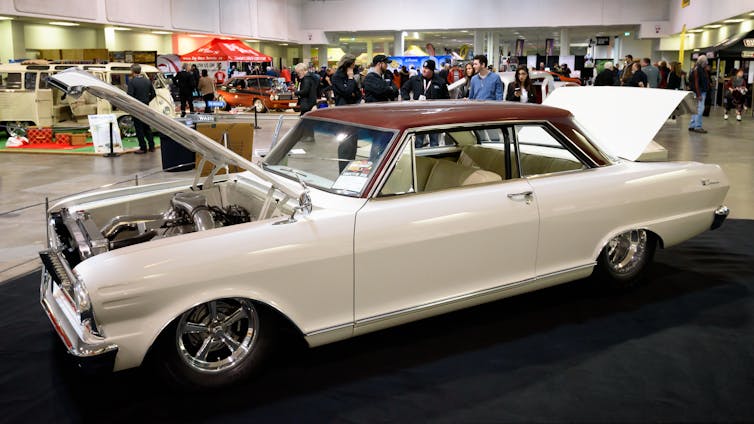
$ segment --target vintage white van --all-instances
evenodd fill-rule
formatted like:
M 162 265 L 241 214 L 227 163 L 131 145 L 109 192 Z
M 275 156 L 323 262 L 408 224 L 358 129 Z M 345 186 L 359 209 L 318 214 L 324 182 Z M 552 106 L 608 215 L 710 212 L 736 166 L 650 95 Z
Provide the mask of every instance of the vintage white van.
M 131 136 L 135 133 L 131 116 L 115 108 L 108 102 L 86 93 L 77 98 L 68 97 L 58 90 L 54 90 L 47 85 L 47 77 L 63 70 L 74 67 L 90 72 L 100 79 L 120 88 L 126 92 L 131 63 L 86 64 L 76 63 L 48 63 L 44 61 L 31 61 L 18 64 L 0 64 L 0 124 L 9 127 L 11 131 L 16 128 L 21 129 L 31 125 L 42 127 L 60 126 L 71 127 L 88 125 L 87 116 L 93 114 L 116 114 L 123 136 Z M 170 116 L 175 116 L 175 108 L 170 93 L 168 81 L 156 67 L 142 64 L 142 71 L 153 83 L 157 95 L 148 106 L 158 112 Z

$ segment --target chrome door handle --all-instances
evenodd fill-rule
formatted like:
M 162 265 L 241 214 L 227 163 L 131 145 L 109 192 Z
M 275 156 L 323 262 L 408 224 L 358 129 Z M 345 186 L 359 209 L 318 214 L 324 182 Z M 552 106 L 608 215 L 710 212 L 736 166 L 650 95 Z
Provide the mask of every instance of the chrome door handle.
M 534 193 L 531 191 L 523 191 L 525 192 L 513 193 L 507 194 L 507 197 L 511 199 L 518 197 L 528 197 L 532 195 Z
M 531 204 L 532 200 L 533 191 L 526 191 L 522 192 L 516 193 L 511 193 L 507 194 L 507 198 L 514 200 L 522 198 L 524 199 L 526 204 Z

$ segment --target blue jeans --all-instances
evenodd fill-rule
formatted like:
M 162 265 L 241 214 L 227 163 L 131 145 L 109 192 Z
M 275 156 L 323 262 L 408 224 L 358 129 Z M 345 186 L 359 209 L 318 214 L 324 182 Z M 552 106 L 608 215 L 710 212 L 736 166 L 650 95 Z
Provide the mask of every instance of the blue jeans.
M 705 107 L 705 103 L 707 92 L 702 92 L 700 97 L 697 98 L 697 113 L 691 116 L 691 119 L 689 124 L 689 128 L 702 128 L 702 118 Z

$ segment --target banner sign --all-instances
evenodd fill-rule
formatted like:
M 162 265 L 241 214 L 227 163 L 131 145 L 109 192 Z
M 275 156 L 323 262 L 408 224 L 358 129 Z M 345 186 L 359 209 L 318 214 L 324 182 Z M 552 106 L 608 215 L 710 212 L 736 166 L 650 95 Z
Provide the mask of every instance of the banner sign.
M 525 39 L 518 39 L 516 40 L 515 49 L 515 56 L 523 56 L 525 41 Z
M 552 56 L 554 52 L 554 42 L 555 40 L 551 38 L 547 38 L 545 41 L 545 55 L 548 56 Z
M 114 114 L 103 114 L 101 115 L 88 115 L 88 117 L 95 153 L 109 153 L 111 141 L 113 148 L 113 152 L 122 152 L 123 148 L 119 126 L 116 118 Z
M 610 42 L 610 37 L 608 36 L 597 36 L 596 39 L 596 45 L 599 46 L 609 46 Z
M 450 63 L 452 59 L 450 55 L 444 55 L 442 56 L 390 56 L 389 58 L 390 62 L 388 66 L 390 70 L 399 69 L 404 65 L 408 69 L 410 69 L 412 65 L 417 71 L 420 71 L 423 63 L 428 60 L 434 61 L 436 66 L 436 71 L 439 71 L 444 63 L 446 62 Z
M 743 43 L 744 47 L 751 48 L 753 48 L 754 46 L 754 38 L 745 38 L 744 40 L 743 38 Z

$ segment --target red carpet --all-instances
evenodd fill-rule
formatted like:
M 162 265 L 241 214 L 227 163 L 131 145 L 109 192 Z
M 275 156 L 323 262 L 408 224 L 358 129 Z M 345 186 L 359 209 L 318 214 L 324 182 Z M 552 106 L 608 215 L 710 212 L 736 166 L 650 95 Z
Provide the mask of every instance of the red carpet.
M 53 143 L 36 143 L 32 144 L 26 144 L 22 146 L 14 147 L 5 147 L 11 149 L 50 149 L 69 150 L 87 147 L 93 146 L 93 143 L 89 143 L 82 145 L 73 145 Z

